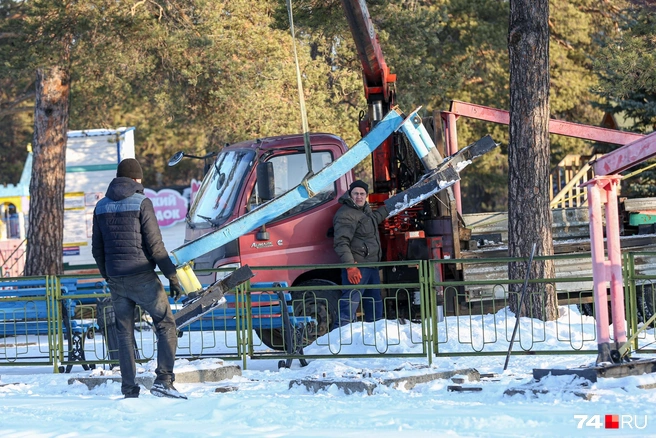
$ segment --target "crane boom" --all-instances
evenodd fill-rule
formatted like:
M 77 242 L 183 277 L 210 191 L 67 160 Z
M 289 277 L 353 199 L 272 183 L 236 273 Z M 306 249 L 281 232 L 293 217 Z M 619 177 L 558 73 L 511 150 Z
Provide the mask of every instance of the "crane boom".
M 362 64 L 365 93 L 368 103 L 373 100 L 382 98 L 387 107 L 385 113 L 394 103 L 394 86 L 396 79 L 396 74 L 391 74 L 384 59 L 377 35 L 364 0 L 342 0 L 343 8 Z
M 396 75 L 391 73 L 385 61 L 365 0 L 341 0 L 343 8 L 362 66 L 363 83 L 368 109 L 368 115 L 360 121 L 359 129 L 362 136 L 366 135 L 376 123 L 383 119 L 390 110 L 396 103 L 395 89 Z M 374 192 L 384 192 L 396 189 L 398 176 L 394 158 L 394 136 L 390 136 L 373 154 L 373 172 Z

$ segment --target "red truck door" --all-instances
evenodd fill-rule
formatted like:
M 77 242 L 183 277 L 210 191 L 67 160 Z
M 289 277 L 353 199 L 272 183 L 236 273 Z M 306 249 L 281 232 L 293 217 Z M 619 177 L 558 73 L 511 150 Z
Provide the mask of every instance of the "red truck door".
M 276 220 L 266 226 L 267 237 L 258 239 L 257 231 L 242 236 L 239 240 L 241 263 L 254 267 L 261 266 L 279 266 L 310 265 L 340 263 L 333 249 L 332 219 L 339 206 L 338 199 L 344 192 L 351 178 L 349 174 L 342 177 L 300 205 L 283 214 Z M 306 158 L 302 150 L 276 152 L 265 160 L 273 163 L 276 197 L 299 185 L 307 172 Z M 313 145 L 312 160 L 313 169 L 316 173 L 342 154 L 341 149 L 333 145 Z M 257 281 L 287 281 L 290 285 L 304 270 L 273 271 L 256 271 Z M 244 208 L 251 209 L 257 207 L 257 185 L 254 178 L 245 191 Z

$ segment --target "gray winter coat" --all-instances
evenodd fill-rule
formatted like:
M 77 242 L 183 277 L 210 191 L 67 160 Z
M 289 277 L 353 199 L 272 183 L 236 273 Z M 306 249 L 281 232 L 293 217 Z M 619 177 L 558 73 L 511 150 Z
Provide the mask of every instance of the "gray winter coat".
M 339 200 L 342 205 L 333 218 L 334 234 L 334 248 L 342 263 L 350 263 L 377 262 L 381 261 L 382 253 L 378 229 L 378 225 L 387 217 L 388 213 L 384 206 L 373 212 L 368 203 L 360 208 L 356 205 L 347 191 Z

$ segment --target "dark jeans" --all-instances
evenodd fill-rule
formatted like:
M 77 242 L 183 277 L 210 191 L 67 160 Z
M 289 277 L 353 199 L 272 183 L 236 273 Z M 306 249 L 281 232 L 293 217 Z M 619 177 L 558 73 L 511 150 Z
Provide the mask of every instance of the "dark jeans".
M 153 270 L 129 276 L 117 277 L 111 277 L 108 281 L 115 313 L 118 338 L 119 342 L 119 362 L 122 380 L 122 394 L 138 394 L 139 388 L 135 381 L 136 368 L 134 352 L 134 331 L 135 327 L 134 314 L 136 304 L 151 315 L 157 336 L 157 356 L 156 381 L 167 382 L 173 382 L 175 377 L 173 372 L 177 342 L 177 332 L 174 318 L 169 304 L 167 295 L 160 280 Z
M 342 290 L 342 296 L 339 302 L 339 314 L 337 320 L 333 325 L 333 329 L 343 326 L 355 321 L 357 309 L 362 300 L 362 309 L 364 312 L 366 322 L 370 322 L 381 319 L 383 314 L 383 306 L 380 289 L 355 289 L 356 285 L 352 285 L 349 281 L 346 269 L 342 269 L 342 285 L 350 285 L 352 288 Z M 359 268 L 362 275 L 359 285 L 376 285 L 380 284 L 380 277 L 378 268 Z

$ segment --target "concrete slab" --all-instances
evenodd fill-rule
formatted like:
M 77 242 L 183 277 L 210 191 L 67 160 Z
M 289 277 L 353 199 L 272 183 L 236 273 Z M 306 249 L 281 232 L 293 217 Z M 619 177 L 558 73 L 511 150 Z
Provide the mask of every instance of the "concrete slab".
M 238 390 L 238 387 L 234 386 L 221 386 L 216 388 L 215 387 L 215 392 L 218 393 L 224 393 L 236 391 Z
M 533 375 L 534 379 L 539 380 L 549 375 L 557 376 L 562 375 L 570 375 L 584 378 L 594 383 L 599 378 L 619 378 L 629 376 L 637 376 L 645 374 L 656 373 L 656 360 L 652 359 L 644 359 L 640 360 L 636 360 L 614 364 L 601 365 L 584 368 L 562 369 L 533 369 Z
M 447 387 L 447 391 L 450 392 L 478 392 L 482 391 L 482 387 L 467 386 L 455 385 L 450 385 L 448 386 Z
M 289 386 L 290 389 L 297 386 L 304 386 L 306 389 L 315 393 L 321 390 L 326 390 L 334 385 L 347 395 L 355 393 L 367 393 L 367 395 L 372 395 L 374 390 L 377 386 L 376 382 L 368 380 L 344 379 L 324 379 L 320 380 L 310 379 L 301 379 L 290 381 Z
M 235 376 L 241 376 L 241 368 L 236 365 L 225 365 L 225 366 L 207 369 L 203 369 L 175 372 L 175 383 L 194 383 L 217 382 L 224 380 L 230 379 Z M 69 378 L 68 383 L 71 384 L 78 382 L 85 384 L 90 390 L 108 382 L 115 382 L 120 383 L 122 380 L 120 375 L 109 375 L 105 376 L 99 375 L 100 376 L 78 377 Z M 150 390 L 155 379 L 155 375 L 151 373 L 145 374 L 136 375 L 136 383 Z
M 74 377 L 69 379 L 68 382 L 69 385 L 79 382 L 85 384 L 89 390 L 90 390 L 110 382 L 114 382 L 120 384 L 122 381 L 121 377 L 117 375 L 109 376 Z M 137 375 L 135 379 L 137 384 L 144 387 L 149 390 L 151 388 L 154 381 L 154 375 Z
M 202 369 L 191 371 L 185 371 L 180 373 L 176 372 L 175 375 L 175 383 L 193 383 L 216 382 L 232 379 L 233 377 L 242 375 L 241 368 L 237 365 L 223 365 L 225 366 L 207 369 Z
M 652 389 L 656 389 L 656 383 L 652 383 L 648 384 L 643 384 L 636 386 L 640 389 L 648 390 Z
M 566 375 L 584 378 L 592 383 L 597 382 L 597 371 L 593 367 L 589 368 L 584 368 L 562 369 L 533 369 L 533 378 L 538 381 L 545 377 L 550 376 L 561 376 Z
M 618 364 L 595 366 L 586 368 L 564 369 L 533 369 L 533 375 L 536 380 L 504 391 L 504 395 L 510 396 L 521 395 L 533 397 L 553 392 L 539 380 L 549 376 L 570 376 L 571 380 L 563 379 L 563 385 L 556 390 L 559 394 L 565 392 L 586 400 L 590 400 L 597 395 L 590 387 L 591 383 L 597 382 L 599 378 L 618 378 L 628 376 L 641 375 L 655 372 L 656 361 L 651 360 L 639 360 Z M 634 386 L 643 390 L 656 389 L 656 383 L 648 383 Z M 617 387 L 627 391 L 626 387 Z
M 334 385 L 346 394 L 359 393 L 366 393 L 370 396 L 376 387 L 381 385 L 409 390 L 419 384 L 441 379 L 449 379 L 460 375 L 462 380 L 475 381 L 480 381 L 480 375 L 476 369 L 461 369 L 459 370 L 441 371 L 437 372 L 416 374 L 388 379 L 384 379 L 373 377 L 371 372 L 364 373 L 367 377 L 362 376 L 354 377 L 330 378 L 319 378 L 299 379 L 290 381 L 289 387 L 290 389 L 297 386 L 303 386 L 308 390 L 316 393 L 320 390 L 325 390 Z
M 460 370 L 443 371 L 406 376 L 390 379 L 382 380 L 380 383 L 387 386 L 391 386 L 395 388 L 403 388 L 407 390 L 414 388 L 418 384 L 426 383 L 441 379 L 451 379 L 458 376 L 463 380 L 472 381 L 480 381 L 480 373 L 474 369 L 458 369 Z
M 545 395 L 550 393 L 550 391 L 544 388 L 530 387 L 526 387 L 522 388 L 518 387 L 519 388 L 510 388 L 504 391 L 504 395 L 508 396 L 523 395 L 532 398 L 536 398 L 540 395 Z M 575 396 L 583 399 L 588 401 L 592 399 L 596 394 L 590 391 L 584 390 L 577 390 L 559 389 L 556 393 L 561 394 L 564 392 L 568 392 Z
M 610 378 L 619 378 L 629 376 L 637 376 L 645 374 L 656 373 L 656 360 L 652 359 L 642 359 L 621 363 L 595 367 L 599 377 Z
M 504 395 L 508 396 L 523 395 L 532 398 L 536 398 L 540 395 L 553 394 L 559 396 L 564 393 L 567 393 L 586 400 L 591 400 L 596 394 L 590 389 L 591 381 L 584 375 L 577 373 L 563 373 L 549 378 L 559 381 L 554 390 L 553 382 L 547 385 L 544 381 L 538 380 L 534 380 L 514 387 L 510 387 L 504 391 Z

